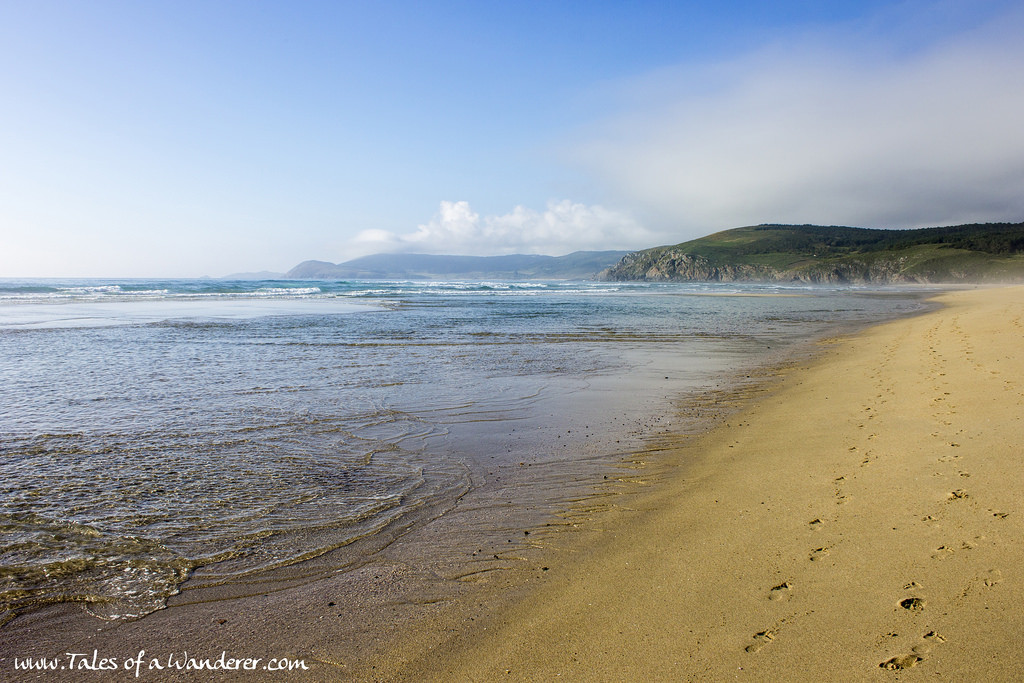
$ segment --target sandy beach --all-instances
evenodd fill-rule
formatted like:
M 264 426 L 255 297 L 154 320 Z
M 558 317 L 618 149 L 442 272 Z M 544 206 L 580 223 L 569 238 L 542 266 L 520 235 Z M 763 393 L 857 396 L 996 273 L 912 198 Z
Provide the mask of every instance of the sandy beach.
M 187 591 L 171 600 L 169 608 L 128 623 L 100 622 L 70 604 L 30 614 L 5 627 L 0 656 L 11 680 L 83 680 L 58 671 L 12 671 L 11 657 L 98 653 L 124 664 L 144 649 L 148 659 L 138 680 L 576 680 L 580 681 L 675 680 L 1019 680 L 1024 669 L 1015 656 L 1024 642 L 1024 512 L 1021 508 L 1024 383 L 1024 286 L 941 293 L 941 309 L 821 343 L 815 353 L 732 395 L 710 397 L 705 404 L 732 404 L 719 426 L 694 436 L 667 438 L 622 468 L 622 476 L 541 529 L 519 530 L 513 546 L 475 550 L 466 565 L 418 567 L 412 558 L 442 537 L 429 531 L 381 550 L 374 566 L 326 575 L 301 567 L 226 591 Z M 149 657 L 218 656 L 303 660 L 307 670 L 206 672 L 152 668 Z M 89 680 L 129 680 L 132 673 L 89 671 Z
M 529 596 L 401 670 L 409 680 L 915 680 L 1020 680 L 1024 667 L 1017 656 L 1024 641 L 1024 512 L 1021 508 L 1024 395 L 1024 287 L 1008 287 L 941 294 L 942 310 L 868 329 L 850 338 L 831 340 L 812 362 L 784 370 L 779 382 L 716 430 L 677 447 L 675 471 L 647 492 L 604 514 L 589 528 L 554 540 Z

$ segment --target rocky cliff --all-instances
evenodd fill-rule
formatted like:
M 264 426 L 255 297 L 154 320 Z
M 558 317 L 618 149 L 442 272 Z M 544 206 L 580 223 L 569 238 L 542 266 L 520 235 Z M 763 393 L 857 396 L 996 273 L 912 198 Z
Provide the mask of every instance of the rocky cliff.
M 1016 281 L 1024 279 L 1024 243 L 1024 224 L 989 224 L 902 231 L 823 226 L 790 226 L 764 225 L 730 230 L 679 245 L 653 248 L 628 254 L 616 265 L 601 272 L 597 279 L 617 281 L 702 281 L 723 282 L 750 281 L 853 284 L 938 283 Z

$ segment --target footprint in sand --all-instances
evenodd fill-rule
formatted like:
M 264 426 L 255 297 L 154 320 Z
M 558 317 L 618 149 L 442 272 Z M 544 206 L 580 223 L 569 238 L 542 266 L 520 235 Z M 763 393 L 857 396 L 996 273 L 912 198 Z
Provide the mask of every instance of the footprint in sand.
M 921 612 L 925 607 L 925 602 L 923 598 L 917 597 L 909 597 L 900 601 L 899 605 L 904 609 L 913 612 Z
M 880 668 L 892 670 L 899 670 L 908 669 L 914 667 L 924 659 L 916 654 L 909 654 L 901 656 L 894 657 L 879 664 Z
M 911 649 L 909 654 L 893 657 L 879 664 L 880 668 L 892 670 L 899 670 L 912 668 L 921 662 L 925 659 L 924 655 L 930 653 L 935 646 L 940 643 L 945 642 L 945 638 L 934 631 L 930 631 L 921 637 L 921 641 Z
M 997 569 L 992 569 L 987 572 L 983 582 L 986 587 L 993 587 L 999 584 L 1002 579 L 1001 571 Z
M 929 631 L 922 636 L 921 642 L 911 650 L 916 654 L 922 655 L 930 653 L 935 645 L 946 641 L 946 639 L 935 631 Z
M 775 636 L 775 632 L 769 629 L 758 633 L 753 636 L 754 642 L 746 647 L 745 651 L 749 653 L 755 653 L 759 651 L 772 641 Z
M 810 553 L 809 558 L 810 561 L 818 561 L 829 554 L 829 547 L 821 547 L 815 549 Z
M 784 582 L 770 589 L 769 596 L 769 600 L 776 601 L 788 600 L 790 596 L 791 598 L 792 586 L 789 582 Z

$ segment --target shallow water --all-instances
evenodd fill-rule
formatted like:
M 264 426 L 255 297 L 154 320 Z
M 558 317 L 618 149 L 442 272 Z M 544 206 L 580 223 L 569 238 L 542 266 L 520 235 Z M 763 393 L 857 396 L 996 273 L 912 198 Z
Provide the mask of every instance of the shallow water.
M 710 384 L 722 374 L 840 323 L 882 319 L 919 308 L 917 296 L 892 290 L 836 290 L 763 286 L 597 283 L 98 281 L 7 281 L 0 281 L 0 607 L 6 616 L 52 602 L 80 602 L 103 619 L 132 618 L 160 608 L 196 570 L 210 581 L 224 581 L 263 569 L 291 565 L 392 527 L 441 515 L 467 493 L 494 480 L 496 467 L 529 464 L 530 476 L 519 475 L 514 506 L 544 514 L 561 503 L 572 484 L 592 480 L 650 434 L 650 415 L 669 412 L 676 395 Z

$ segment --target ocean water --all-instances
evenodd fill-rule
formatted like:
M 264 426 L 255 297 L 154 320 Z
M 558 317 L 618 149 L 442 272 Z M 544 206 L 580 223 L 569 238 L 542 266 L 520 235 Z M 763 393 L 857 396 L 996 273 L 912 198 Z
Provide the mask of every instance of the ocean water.
M 669 413 L 678 394 L 712 386 L 722 373 L 759 363 L 771 349 L 785 348 L 841 324 L 880 320 L 920 309 L 920 295 L 904 290 L 849 290 L 779 286 L 566 282 L 241 282 L 213 280 L 0 280 L 0 622 L 49 603 L 75 602 L 104 619 L 136 618 L 159 608 L 189 580 L 226 581 L 318 557 L 400 525 L 423 524 L 446 514 L 475 491 L 494 483 L 502 467 L 531 471 L 517 479 L 517 500 L 506 503 L 550 512 L 573 485 L 588 484 L 651 435 L 651 415 Z

